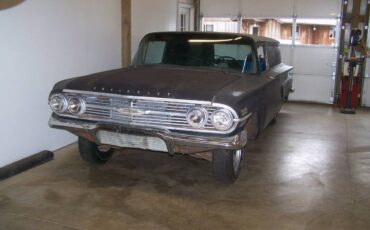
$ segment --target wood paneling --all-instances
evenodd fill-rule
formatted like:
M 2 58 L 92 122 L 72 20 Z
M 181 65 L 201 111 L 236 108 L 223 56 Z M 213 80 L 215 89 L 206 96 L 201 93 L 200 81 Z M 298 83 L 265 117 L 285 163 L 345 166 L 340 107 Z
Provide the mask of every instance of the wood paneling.
M 25 1 L 23 0 L 0 0 L 0 10 L 2 10 L 10 8 L 15 6 Z
M 122 66 L 125 67 L 129 66 L 131 63 L 131 0 L 123 0 L 121 1 L 122 7 Z

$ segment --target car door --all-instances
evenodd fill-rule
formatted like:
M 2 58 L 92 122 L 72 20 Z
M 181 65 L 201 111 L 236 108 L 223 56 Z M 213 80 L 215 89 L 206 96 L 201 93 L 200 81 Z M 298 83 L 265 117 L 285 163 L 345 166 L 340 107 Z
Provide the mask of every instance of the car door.
M 271 55 L 275 55 L 271 52 L 269 50 L 270 45 L 267 43 L 261 43 L 257 46 L 258 60 L 258 68 L 260 72 L 262 78 L 265 78 L 266 84 L 262 92 L 264 100 L 261 101 L 265 101 L 265 105 L 261 107 L 261 111 L 260 112 L 262 116 L 265 115 L 264 124 L 265 128 L 274 117 L 281 107 L 282 102 L 281 93 L 281 85 L 282 77 L 276 69 L 276 57 Z

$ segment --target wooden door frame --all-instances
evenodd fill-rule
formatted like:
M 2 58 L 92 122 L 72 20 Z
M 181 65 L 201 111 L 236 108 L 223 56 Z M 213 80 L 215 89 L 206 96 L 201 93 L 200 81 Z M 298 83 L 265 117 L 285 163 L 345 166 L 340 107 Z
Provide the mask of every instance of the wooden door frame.
M 131 63 L 131 31 L 132 27 L 131 20 L 131 0 L 121 0 L 122 12 L 121 11 L 122 19 L 122 67 L 128 67 Z

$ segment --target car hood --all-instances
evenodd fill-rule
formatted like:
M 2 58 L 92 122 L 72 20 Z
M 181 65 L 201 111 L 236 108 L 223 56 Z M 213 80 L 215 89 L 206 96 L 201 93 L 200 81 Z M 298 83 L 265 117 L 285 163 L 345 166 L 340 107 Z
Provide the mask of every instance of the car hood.
M 193 100 L 212 101 L 218 92 L 225 87 L 241 77 L 241 75 L 237 73 L 224 72 L 205 69 L 198 69 L 183 67 L 141 66 L 143 67 L 133 67 L 99 73 L 83 77 L 73 78 L 57 83 L 53 91 L 61 91 L 64 89 L 107 93 L 136 96 L 157 97 L 174 98 L 178 99 Z

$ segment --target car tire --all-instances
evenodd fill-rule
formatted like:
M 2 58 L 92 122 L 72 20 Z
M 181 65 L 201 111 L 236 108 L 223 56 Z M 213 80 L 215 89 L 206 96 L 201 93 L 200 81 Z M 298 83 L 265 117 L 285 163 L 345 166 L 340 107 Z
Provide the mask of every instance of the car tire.
M 214 150 L 212 155 L 213 173 L 214 176 L 216 180 L 222 183 L 227 184 L 231 184 L 235 182 L 239 176 L 241 171 L 241 162 L 245 152 L 245 148 L 244 148 L 240 150 Z
M 248 138 L 248 140 L 255 140 L 259 137 L 261 129 L 260 125 L 260 121 L 259 114 L 260 113 L 256 112 L 252 114 L 252 116 L 248 122 L 246 126 Z
M 273 125 L 272 126 L 276 124 L 277 122 L 277 116 L 276 114 L 272 120 L 271 120 L 269 125 Z
M 99 150 L 98 145 L 95 143 L 87 140 L 83 138 L 79 137 L 78 142 L 79 149 L 80 155 L 84 161 L 94 165 L 100 165 L 106 163 L 112 156 L 114 152 L 114 149 L 111 149 L 105 152 Z

